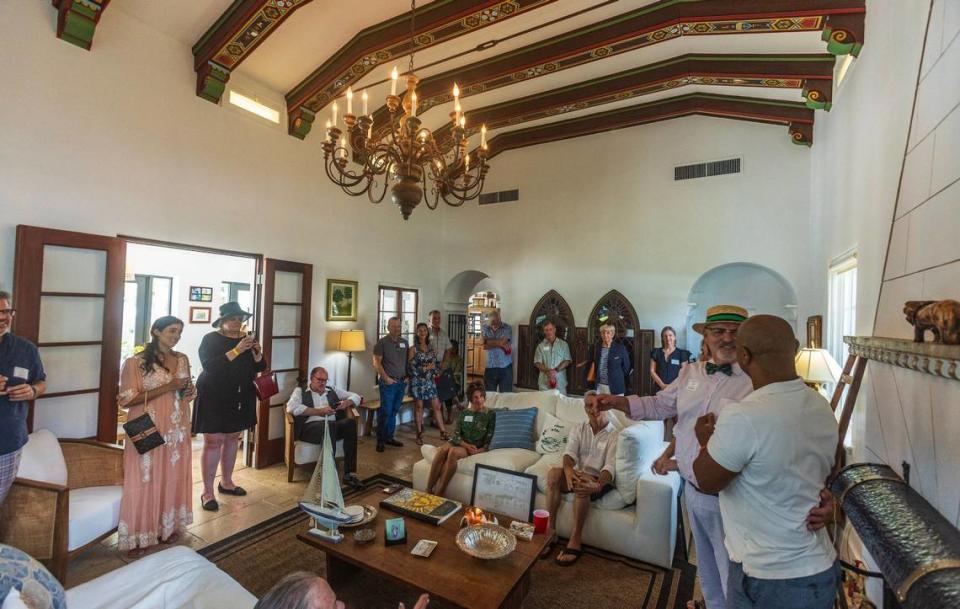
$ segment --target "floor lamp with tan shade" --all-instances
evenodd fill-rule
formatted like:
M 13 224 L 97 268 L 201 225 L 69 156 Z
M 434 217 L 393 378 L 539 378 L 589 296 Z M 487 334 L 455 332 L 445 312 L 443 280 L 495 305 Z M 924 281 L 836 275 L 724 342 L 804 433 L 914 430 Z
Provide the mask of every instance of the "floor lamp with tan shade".
M 351 372 L 353 353 L 365 351 L 365 337 L 364 330 L 360 329 L 355 329 L 351 330 L 341 330 L 339 334 L 338 346 L 338 350 L 347 352 L 348 358 L 348 373 L 346 390 L 350 391 Z

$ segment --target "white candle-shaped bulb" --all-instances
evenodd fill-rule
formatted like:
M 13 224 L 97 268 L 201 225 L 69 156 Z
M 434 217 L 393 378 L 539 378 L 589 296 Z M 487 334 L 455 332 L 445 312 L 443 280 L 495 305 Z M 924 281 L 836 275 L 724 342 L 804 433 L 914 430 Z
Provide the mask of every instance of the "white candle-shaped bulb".
M 464 170 L 465 172 L 469 171 L 469 169 L 470 157 L 468 153 L 464 158 Z
M 415 90 L 411 94 L 411 116 L 416 118 L 417 108 L 417 95 Z
M 453 90 L 453 96 L 456 104 L 460 95 L 460 90 L 457 83 L 454 83 Z
M 481 148 L 486 148 L 486 135 L 487 129 L 484 123 L 481 127 Z
M 368 127 L 368 131 L 367 136 L 368 139 L 372 140 L 372 122 L 371 122 Z
M 347 104 L 347 114 L 353 114 L 352 109 L 353 92 L 351 87 L 348 87 L 346 94 Z
M 460 125 L 461 129 L 465 129 L 466 121 L 465 115 L 460 117 Z
M 397 85 L 399 74 L 395 65 L 391 73 L 391 96 L 395 96 L 396 94 Z
M 361 97 L 362 98 L 363 110 L 363 115 L 367 115 L 368 113 L 368 95 L 366 91 L 364 90 Z
M 326 129 L 329 130 L 332 126 L 332 124 L 330 120 L 328 119 L 326 122 Z
M 335 127 L 337 124 L 338 106 L 336 101 L 334 101 L 332 105 L 332 123 Z
M 340 146 L 342 150 L 341 154 L 344 159 L 348 158 L 347 157 L 346 145 L 345 136 L 341 136 L 340 142 Z

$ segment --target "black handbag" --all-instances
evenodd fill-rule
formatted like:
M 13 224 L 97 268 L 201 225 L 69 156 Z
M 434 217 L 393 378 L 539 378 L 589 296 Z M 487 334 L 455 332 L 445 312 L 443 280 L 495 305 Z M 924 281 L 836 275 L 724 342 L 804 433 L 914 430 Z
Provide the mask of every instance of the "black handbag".
M 438 399 L 443 402 L 453 398 L 457 394 L 456 384 L 452 369 L 447 369 L 442 372 L 437 382 Z
M 148 412 L 123 424 L 123 428 L 130 441 L 132 441 L 138 453 L 142 455 L 166 443 L 162 435 L 158 431 L 154 422 Z

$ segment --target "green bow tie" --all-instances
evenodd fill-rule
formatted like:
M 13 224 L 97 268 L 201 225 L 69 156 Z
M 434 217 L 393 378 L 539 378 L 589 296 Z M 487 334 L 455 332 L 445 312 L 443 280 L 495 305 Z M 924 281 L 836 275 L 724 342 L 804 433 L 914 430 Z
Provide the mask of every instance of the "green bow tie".
M 706 362 L 706 371 L 709 376 L 719 371 L 723 373 L 728 376 L 732 376 L 732 365 L 730 364 L 717 365 L 711 362 Z

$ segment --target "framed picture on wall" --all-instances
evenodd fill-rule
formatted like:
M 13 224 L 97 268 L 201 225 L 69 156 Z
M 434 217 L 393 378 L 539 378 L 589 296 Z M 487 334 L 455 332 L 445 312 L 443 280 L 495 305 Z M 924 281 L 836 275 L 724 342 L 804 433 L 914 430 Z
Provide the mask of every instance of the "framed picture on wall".
M 189 312 L 189 323 L 194 324 L 211 323 L 211 315 L 212 307 L 190 307 Z
M 357 321 L 357 304 L 358 282 L 354 281 L 334 279 L 327 279 L 327 296 L 326 321 Z
M 190 286 L 189 299 L 192 302 L 212 302 L 213 290 L 212 287 Z

